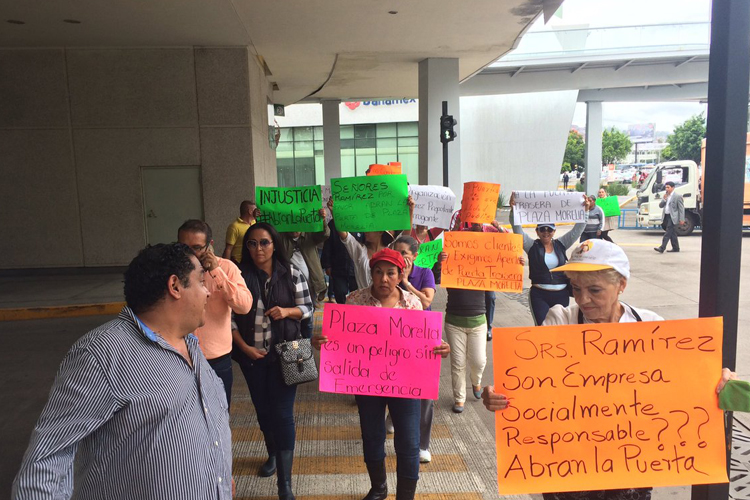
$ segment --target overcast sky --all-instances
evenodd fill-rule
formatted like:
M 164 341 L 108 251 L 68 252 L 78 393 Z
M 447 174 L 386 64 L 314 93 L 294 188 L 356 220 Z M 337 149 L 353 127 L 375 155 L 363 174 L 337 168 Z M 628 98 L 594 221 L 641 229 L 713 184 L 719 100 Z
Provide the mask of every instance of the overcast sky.
M 560 27 L 566 25 L 587 25 L 591 27 L 623 26 L 668 23 L 703 22 L 710 21 L 710 0 L 564 0 L 561 13 L 562 17 L 553 17 L 545 28 L 541 19 L 530 31 L 543 31 L 552 27 Z M 624 129 L 630 124 L 655 122 L 657 131 L 671 132 L 674 127 L 694 115 L 706 111 L 706 105 L 692 102 L 677 103 L 673 102 L 646 102 L 642 103 L 603 103 L 603 116 L 604 126 L 608 128 L 612 126 Z M 581 127 L 585 126 L 585 103 L 578 103 L 572 123 Z

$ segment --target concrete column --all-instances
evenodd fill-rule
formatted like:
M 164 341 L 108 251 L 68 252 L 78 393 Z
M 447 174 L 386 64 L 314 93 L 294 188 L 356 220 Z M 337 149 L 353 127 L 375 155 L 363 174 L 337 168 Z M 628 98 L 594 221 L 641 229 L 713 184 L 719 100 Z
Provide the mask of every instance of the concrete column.
M 325 184 L 330 185 L 331 178 L 337 178 L 341 177 L 341 152 L 340 129 L 340 121 L 339 110 L 340 100 L 323 100 L 322 104 L 324 148 Z
M 602 134 L 603 130 L 602 109 L 602 103 L 598 101 L 587 102 L 585 145 L 585 163 L 586 167 L 585 184 L 585 193 L 596 196 L 599 188 L 602 163 Z
M 449 171 L 449 185 L 460 199 L 462 191 L 462 178 L 460 172 L 460 144 L 461 136 L 460 129 L 459 68 L 458 59 L 448 58 L 428 58 L 419 63 L 419 184 L 443 185 L 443 173 L 442 144 L 440 140 L 440 117 L 442 113 L 442 101 L 448 101 L 448 112 L 459 122 L 456 126 L 457 138 L 448 145 Z

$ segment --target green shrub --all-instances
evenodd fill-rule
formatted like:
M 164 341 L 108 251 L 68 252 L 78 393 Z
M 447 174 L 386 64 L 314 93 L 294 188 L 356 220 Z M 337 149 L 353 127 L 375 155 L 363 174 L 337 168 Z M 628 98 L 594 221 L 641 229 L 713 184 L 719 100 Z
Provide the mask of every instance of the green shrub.
M 575 188 L 577 192 L 584 192 L 585 190 L 584 186 L 580 181 L 576 184 Z
M 607 195 L 612 196 L 627 196 L 631 188 L 630 184 L 615 183 L 611 183 L 606 186 Z
M 508 199 L 506 195 L 502 192 L 500 192 L 499 195 L 497 204 L 497 208 L 502 208 L 508 205 Z

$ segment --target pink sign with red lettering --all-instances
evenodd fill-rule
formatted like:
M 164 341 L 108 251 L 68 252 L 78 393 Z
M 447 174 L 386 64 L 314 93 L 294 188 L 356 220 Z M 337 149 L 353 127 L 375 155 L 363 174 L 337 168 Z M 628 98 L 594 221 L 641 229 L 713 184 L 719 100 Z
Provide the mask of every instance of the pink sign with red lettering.
M 437 399 L 438 395 L 441 357 L 433 352 L 433 348 L 441 344 L 442 334 L 442 314 L 437 312 L 335 304 L 325 303 L 322 333 L 329 339 L 321 348 L 319 389 L 323 392 L 418 399 Z

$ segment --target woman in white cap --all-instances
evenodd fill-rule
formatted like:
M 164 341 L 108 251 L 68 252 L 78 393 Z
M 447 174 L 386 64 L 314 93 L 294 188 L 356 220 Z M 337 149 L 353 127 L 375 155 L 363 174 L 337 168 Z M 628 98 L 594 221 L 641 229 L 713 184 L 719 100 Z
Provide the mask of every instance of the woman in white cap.
M 571 281 L 575 303 L 565 307 L 558 305 L 551 307 L 542 326 L 592 323 L 626 323 L 644 321 L 663 321 L 662 317 L 651 311 L 633 307 L 619 300 L 619 296 L 625 289 L 630 276 L 629 261 L 624 251 L 617 245 L 601 240 L 587 240 L 579 245 L 573 252 L 568 263 L 552 270 L 552 272 L 564 272 Z M 647 500 L 651 498 L 651 488 L 637 488 L 632 489 L 553 493 L 543 493 L 544 500 L 568 500 L 591 499 L 622 500 Z M 489 411 L 504 410 L 508 405 L 508 399 L 503 395 L 495 392 L 493 386 L 484 387 L 482 395 L 484 404 Z M 716 392 L 720 391 L 728 379 L 737 378 L 730 370 L 724 369 Z
M 529 299 L 535 326 L 543 322 L 552 306 L 557 305 L 568 306 L 570 297 L 568 280 L 564 274 L 553 274 L 551 270 L 566 263 L 567 259 L 566 251 L 576 242 L 583 232 L 587 224 L 587 220 L 575 224 L 572 229 L 559 238 L 555 238 L 556 226 L 551 223 L 538 224 L 536 228 L 537 239 L 528 236 L 520 225 L 513 225 L 513 232 L 523 236 L 523 249 L 528 254 L 529 268 L 529 277 L 532 283 L 529 294 Z M 515 205 L 515 192 L 510 199 L 511 208 Z M 585 203 L 585 197 L 581 194 L 581 205 Z M 514 215 L 511 211 L 511 222 Z

